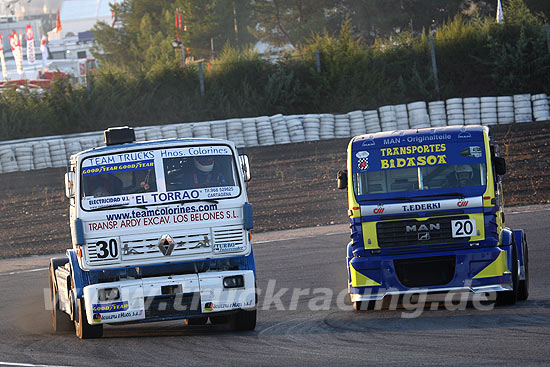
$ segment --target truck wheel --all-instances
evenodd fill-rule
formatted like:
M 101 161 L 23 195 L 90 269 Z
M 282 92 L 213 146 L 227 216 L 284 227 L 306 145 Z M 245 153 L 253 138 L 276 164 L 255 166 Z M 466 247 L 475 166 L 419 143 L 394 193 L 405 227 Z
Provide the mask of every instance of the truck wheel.
M 512 270 L 511 268 L 512 276 L 512 280 L 513 290 L 509 291 L 505 291 L 497 292 L 496 305 L 511 305 L 515 304 L 518 298 L 518 272 L 517 251 L 515 243 L 512 243 Z
M 81 297 L 78 301 L 78 309 L 76 313 L 74 322 L 76 331 L 76 335 L 81 339 L 86 339 L 101 338 L 103 335 L 103 325 L 90 325 L 87 320 L 86 316 L 86 312 L 84 306 L 84 301 Z
M 528 247 L 526 237 L 524 234 L 523 239 L 523 252 L 525 279 L 519 281 L 518 290 L 518 300 L 523 301 L 527 300 L 529 296 L 529 268 Z
M 244 310 L 240 310 L 229 318 L 229 324 L 231 329 L 235 331 L 247 331 L 254 330 L 256 325 L 257 317 L 257 310 L 255 309 L 250 311 Z
M 208 319 L 208 317 L 195 317 L 197 318 L 192 318 L 184 319 L 186 325 L 191 326 L 205 325 L 207 323 Z
M 57 333 L 65 332 L 74 330 L 74 326 L 70 319 L 69 315 L 59 309 L 59 304 L 57 292 L 55 289 L 54 280 L 54 270 L 50 265 L 49 283 L 52 314 L 52 324 L 54 332 Z

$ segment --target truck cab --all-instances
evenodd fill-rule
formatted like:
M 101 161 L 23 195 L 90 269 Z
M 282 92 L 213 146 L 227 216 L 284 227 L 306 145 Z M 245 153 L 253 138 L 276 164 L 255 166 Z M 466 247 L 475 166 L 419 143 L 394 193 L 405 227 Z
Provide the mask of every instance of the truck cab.
M 351 238 L 347 248 L 348 291 L 356 309 L 372 307 L 373 303 L 387 296 L 400 295 L 415 292 L 496 292 L 497 304 L 511 304 L 528 298 L 527 242 L 523 230 L 510 230 L 505 224 L 501 178 L 505 171 L 505 162 L 498 154 L 498 146 L 491 138 L 488 128 L 479 126 L 449 127 L 385 132 L 354 137 L 349 143 L 347 153 L 347 170 L 338 172 L 338 188 L 348 189 L 348 197 Z
M 256 275 L 250 231 L 253 227 L 252 206 L 248 202 L 246 186 L 250 178 L 248 157 L 238 155 L 235 145 L 230 141 L 214 139 L 178 139 L 135 143 L 133 128 L 112 128 L 105 132 L 106 146 L 84 151 L 71 156 L 69 169 L 65 177 L 66 193 L 69 199 L 72 246 L 64 258 L 51 259 L 50 280 L 53 326 L 58 331 L 75 328 L 79 338 L 93 338 L 102 336 L 103 324 L 119 324 L 182 319 L 193 325 L 228 322 L 234 330 L 252 330 L 256 323 Z

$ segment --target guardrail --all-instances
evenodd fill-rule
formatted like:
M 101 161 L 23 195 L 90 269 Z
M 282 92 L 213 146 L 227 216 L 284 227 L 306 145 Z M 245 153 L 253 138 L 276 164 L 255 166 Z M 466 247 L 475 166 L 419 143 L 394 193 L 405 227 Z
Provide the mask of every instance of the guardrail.
M 233 140 L 239 147 L 262 146 L 349 137 L 369 133 L 401 129 L 438 127 L 450 125 L 490 125 L 550 120 L 550 110 L 547 94 L 520 94 L 513 96 L 454 98 L 443 101 L 426 102 L 422 101 L 392 106 L 383 106 L 375 110 L 364 111 L 358 110 L 343 114 L 321 114 L 261 116 L 261 117 L 174 124 L 160 126 L 140 127 L 135 128 L 137 141 L 147 141 L 171 138 L 216 138 Z M 84 150 L 103 145 L 103 131 L 44 137 L 0 142 L 0 173 L 31 170 L 65 166 L 71 154 Z

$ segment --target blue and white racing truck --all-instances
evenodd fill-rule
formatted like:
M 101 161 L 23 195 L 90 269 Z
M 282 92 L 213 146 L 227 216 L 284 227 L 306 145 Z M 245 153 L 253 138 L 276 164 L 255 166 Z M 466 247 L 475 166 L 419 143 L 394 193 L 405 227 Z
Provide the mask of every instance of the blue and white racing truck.
M 350 141 L 347 153 L 347 171 L 339 171 L 338 188 L 348 190 L 349 215 L 351 224 L 351 240 L 347 247 L 348 290 L 355 309 L 372 308 L 374 302 L 388 296 L 409 294 L 415 292 L 437 293 L 444 292 L 496 292 L 496 304 L 510 304 L 527 299 L 529 282 L 527 241 L 523 230 L 512 230 L 505 225 L 501 179 L 505 172 L 505 160 L 498 155 L 498 148 L 486 127 L 477 126 L 451 127 L 386 132 L 357 136 Z
M 233 330 L 253 330 L 256 324 L 256 301 L 255 268 L 250 231 L 253 225 L 252 208 L 247 199 L 246 186 L 250 178 L 249 164 L 247 155 L 239 156 L 233 142 L 216 139 L 190 139 L 135 142 L 134 130 L 128 127 L 105 130 L 105 146 L 84 151 L 71 156 L 69 169 L 65 177 L 66 193 L 70 201 L 70 218 L 72 246 L 63 258 L 52 258 L 50 264 L 50 288 L 54 331 L 65 331 L 74 327 L 79 338 L 95 338 L 103 336 L 103 325 L 182 319 L 192 326 L 210 323 L 229 323 Z

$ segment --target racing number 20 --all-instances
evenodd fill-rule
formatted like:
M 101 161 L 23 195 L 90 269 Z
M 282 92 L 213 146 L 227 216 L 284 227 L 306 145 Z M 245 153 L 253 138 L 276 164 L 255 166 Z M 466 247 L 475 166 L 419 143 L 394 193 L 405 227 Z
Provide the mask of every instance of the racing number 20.
M 98 249 L 97 257 L 101 259 L 104 259 L 108 257 L 113 258 L 117 258 L 118 256 L 118 245 L 116 239 L 109 239 L 108 242 L 104 240 L 98 241 L 96 245 Z
M 455 220 L 451 221 L 452 229 L 452 234 L 453 238 L 464 237 L 469 237 L 473 236 L 476 231 L 476 221 L 471 219 L 464 220 Z

